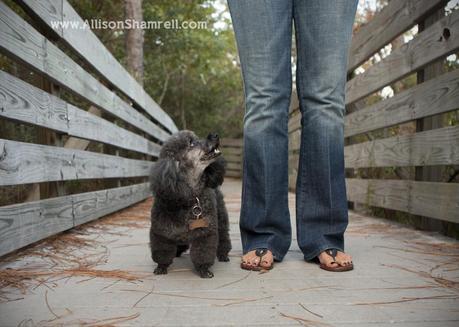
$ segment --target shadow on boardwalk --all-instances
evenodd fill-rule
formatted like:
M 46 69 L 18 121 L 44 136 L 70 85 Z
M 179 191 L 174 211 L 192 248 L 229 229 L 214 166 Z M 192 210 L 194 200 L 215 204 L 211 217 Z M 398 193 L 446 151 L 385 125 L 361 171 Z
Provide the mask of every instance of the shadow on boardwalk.
M 356 326 L 458 326 L 459 317 L 459 242 L 436 235 L 420 232 L 381 220 L 350 213 L 350 224 L 347 235 L 347 249 L 354 255 L 355 271 L 338 274 L 320 270 L 316 265 L 304 262 L 295 240 L 285 260 L 268 273 L 249 272 L 239 269 L 241 249 L 238 227 L 241 185 L 239 180 L 228 179 L 223 186 L 230 218 L 233 247 L 230 264 L 217 262 L 213 268 L 215 275 L 214 279 L 201 279 L 192 271 L 188 253 L 175 260 L 168 275 L 154 276 L 148 245 L 148 221 L 151 199 L 82 227 L 63 234 L 3 259 L 0 268 L 0 326 L 45 326 L 74 325 L 101 326 L 106 325 L 177 326 L 255 325 Z M 294 197 L 291 193 L 290 200 L 292 217 L 294 213 Z

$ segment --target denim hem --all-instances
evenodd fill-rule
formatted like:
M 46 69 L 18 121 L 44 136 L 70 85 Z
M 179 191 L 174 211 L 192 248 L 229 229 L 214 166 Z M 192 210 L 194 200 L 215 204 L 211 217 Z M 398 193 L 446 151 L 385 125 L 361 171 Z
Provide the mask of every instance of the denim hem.
M 328 249 L 336 249 L 341 252 L 344 252 L 344 248 L 342 248 L 342 247 L 329 244 L 325 245 L 323 245 L 317 248 L 316 250 L 308 252 L 309 253 L 304 253 L 304 259 L 307 261 L 309 261 L 313 259 L 319 255 L 322 252 Z

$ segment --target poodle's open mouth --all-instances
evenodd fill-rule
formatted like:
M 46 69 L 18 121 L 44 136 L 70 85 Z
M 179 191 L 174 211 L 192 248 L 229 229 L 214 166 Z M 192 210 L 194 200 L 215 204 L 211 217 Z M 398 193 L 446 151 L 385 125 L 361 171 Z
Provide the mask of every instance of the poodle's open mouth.
M 211 160 L 221 155 L 221 151 L 219 150 L 218 145 L 215 146 L 210 148 L 209 152 L 208 152 L 203 155 L 200 160 L 202 161 L 206 161 Z

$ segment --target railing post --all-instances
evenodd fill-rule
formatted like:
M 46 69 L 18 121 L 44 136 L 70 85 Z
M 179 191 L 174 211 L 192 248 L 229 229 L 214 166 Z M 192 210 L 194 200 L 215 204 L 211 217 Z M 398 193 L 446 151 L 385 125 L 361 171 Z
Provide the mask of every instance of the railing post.
M 442 181 L 442 167 L 415 167 L 415 180 L 421 181 L 440 182 Z M 445 126 L 445 118 L 447 114 L 439 114 L 434 116 L 418 119 L 416 121 L 416 132 L 424 131 L 439 128 Z M 429 65 L 417 73 L 417 84 L 419 84 L 436 77 L 440 75 L 444 72 L 444 68 L 443 59 Z M 444 7 L 434 12 L 423 21 L 418 24 L 418 34 L 445 16 Z M 426 228 L 430 230 L 441 230 L 443 225 L 441 221 L 419 216 L 419 223 L 421 228 Z

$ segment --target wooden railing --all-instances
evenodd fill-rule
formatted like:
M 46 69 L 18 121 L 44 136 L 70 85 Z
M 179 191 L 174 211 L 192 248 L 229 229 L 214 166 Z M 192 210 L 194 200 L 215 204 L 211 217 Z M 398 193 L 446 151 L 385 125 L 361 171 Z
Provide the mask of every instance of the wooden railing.
M 221 140 L 221 144 L 222 152 L 227 163 L 226 172 L 226 176 L 231 177 L 242 178 L 242 166 L 243 144 L 243 139 L 235 139 L 225 138 Z
M 150 193 L 146 178 L 153 163 L 150 159 L 157 157 L 162 142 L 177 129 L 173 121 L 152 99 L 101 43 L 90 29 L 51 29 L 52 22 L 67 20 L 84 22 L 66 0 L 37 1 L 33 0 L 18 1 L 27 16 L 31 18 L 32 26 L 4 3 L 0 1 L 0 52 L 23 69 L 38 75 L 43 82 L 39 88 L 10 73 L 0 70 L 0 119 L 37 127 L 41 132 L 52 134 L 54 141 L 37 144 L 8 139 L 0 139 L 0 187 L 27 184 L 63 182 L 71 180 L 140 178 L 141 183 L 89 192 L 67 195 L 64 188 L 59 184 L 53 197 L 39 192 L 34 201 L 0 207 L 0 256 L 36 241 L 123 208 L 146 198 Z M 109 154 L 84 151 L 89 141 L 112 146 L 114 151 Z M 63 99 L 59 90 L 63 90 L 72 97 L 90 105 L 89 110 L 84 110 Z M 83 141 L 84 146 L 78 146 L 78 140 Z
M 459 49 L 459 9 L 445 16 L 444 7 L 448 1 L 433 0 L 393 0 L 353 37 L 348 64 L 348 72 L 351 77 L 354 70 L 378 51 L 417 23 L 420 31 L 413 39 L 397 48 L 393 48 L 391 54 L 367 68 L 364 72 L 349 79 L 346 86 L 346 98 L 347 114 L 345 118 L 345 136 L 347 145 L 345 149 L 345 163 L 349 177 L 346 181 L 348 200 L 355 204 L 390 209 L 451 222 L 459 223 L 459 184 L 427 176 L 437 175 L 442 166 L 459 164 L 459 125 L 434 124 L 438 115 L 457 110 L 459 106 L 459 69 L 444 73 L 442 60 Z M 298 108 L 298 102 L 294 96 L 289 124 L 290 142 L 290 187 L 294 189 L 297 172 L 301 117 Z M 411 74 L 417 74 L 417 85 L 371 105 L 366 105 L 365 98 Z M 400 179 L 383 177 L 356 178 L 359 169 L 382 169 L 411 169 L 412 174 Z M 408 123 L 413 124 L 412 133 L 390 135 L 389 128 Z M 374 137 L 373 132 L 384 129 L 383 136 Z

